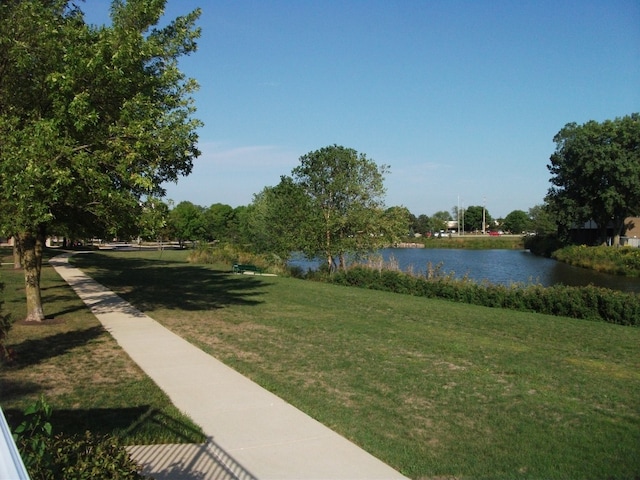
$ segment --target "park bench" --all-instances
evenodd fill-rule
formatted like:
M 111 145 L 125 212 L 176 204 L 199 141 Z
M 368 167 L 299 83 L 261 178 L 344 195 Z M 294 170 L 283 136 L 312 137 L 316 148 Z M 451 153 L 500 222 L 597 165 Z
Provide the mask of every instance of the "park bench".
M 234 264 L 233 267 L 233 273 L 240 273 L 251 272 L 254 274 L 262 274 L 262 269 L 256 266 L 257 265 L 243 264 Z

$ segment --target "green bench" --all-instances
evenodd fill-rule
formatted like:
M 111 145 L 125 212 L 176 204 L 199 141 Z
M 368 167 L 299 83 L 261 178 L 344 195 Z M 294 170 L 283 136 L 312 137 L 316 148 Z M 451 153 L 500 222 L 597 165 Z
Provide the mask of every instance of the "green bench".
M 256 266 L 257 265 L 243 264 L 234 264 L 233 267 L 233 273 L 238 273 L 242 274 L 246 272 L 251 272 L 254 274 L 262 274 L 262 269 Z

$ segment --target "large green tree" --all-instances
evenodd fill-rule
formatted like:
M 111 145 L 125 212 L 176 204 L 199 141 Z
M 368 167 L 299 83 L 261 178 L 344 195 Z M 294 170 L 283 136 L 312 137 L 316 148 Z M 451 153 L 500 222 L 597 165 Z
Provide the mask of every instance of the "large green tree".
M 464 210 L 464 231 L 483 231 L 483 216 L 484 218 L 484 223 L 485 227 L 493 221 L 488 211 L 484 207 L 480 206 L 470 206 Z
M 514 210 L 507 215 L 502 223 L 503 230 L 507 231 L 514 234 L 521 234 L 529 231 L 532 225 L 532 221 L 528 214 L 521 210 Z
M 185 241 L 196 241 L 205 240 L 207 234 L 204 217 L 204 208 L 189 201 L 183 201 L 170 210 L 168 216 L 168 223 L 169 229 L 174 238 L 178 240 L 181 247 L 184 245 Z
M 551 174 L 551 187 L 546 198 L 562 231 L 590 220 L 595 221 L 599 228 L 601 241 L 606 241 L 606 231 L 609 226 L 613 229 L 613 243 L 617 245 L 625 227 L 624 222 L 626 217 L 636 215 L 640 212 L 640 115 L 635 113 L 628 116 L 602 122 L 589 121 L 581 125 L 570 123 L 560 130 L 553 139 L 556 144 L 555 152 L 551 155 L 548 167 Z
M 446 211 L 437 211 L 431 216 L 430 221 L 430 230 L 434 233 L 438 233 L 443 230 L 447 231 L 447 225 L 448 221 L 452 220 L 452 217 L 450 213 Z
M 206 240 L 211 241 L 215 240 L 222 241 L 229 241 L 232 235 L 230 234 L 235 215 L 234 209 L 229 205 L 216 202 L 203 211 L 203 219 L 205 230 L 205 236 Z
M 389 169 L 385 166 L 379 166 L 373 161 L 352 149 L 333 144 L 300 157 L 300 165 L 292 170 L 292 176 L 282 176 L 279 184 L 274 187 L 268 187 L 255 196 L 248 212 L 248 220 L 251 242 L 257 251 L 274 253 L 286 261 L 293 251 L 303 252 L 309 258 L 324 257 L 329 268 L 334 269 L 346 266 L 346 254 L 363 254 L 384 245 L 395 242 L 407 234 L 410 228 L 410 212 L 404 207 L 384 208 L 384 175 Z
M 293 251 L 311 251 L 317 243 L 318 227 L 321 223 L 321 217 L 312 207 L 311 200 L 302 187 L 294 182 L 292 178 L 287 176 L 282 176 L 279 184 L 274 187 L 267 187 L 254 197 L 249 218 L 251 244 L 256 251 L 263 253 L 267 252 L 276 255 L 285 263 Z
M 294 168 L 292 172 L 293 183 L 301 188 L 308 198 L 308 218 L 302 250 L 308 257 L 323 256 L 331 270 L 346 266 L 346 254 L 366 252 L 405 235 L 408 228 L 408 214 L 401 231 L 397 231 L 393 228 L 403 222 L 396 222 L 394 211 L 385 216 L 384 201 L 384 175 L 389 171 L 386 165 L 379 166 L 365 155 L 349 148 L 333 145 L 309 153 L 300 157 L 300 165 Z
M 198 85 L 180 72 L 177 65 L 178 58 L 195 50 L 199 30 L 195 25 L 199 11 L 175 19 L 163 28 L 156 27 L 163 13 L 164 0 L 113 0 L 111 8 L 111 26 L 89 26 L 74 3 L 66 0 L 8 0 L 0 3 L 0 199 L 3 229 L 14 234 L 23 252 L 27 303 L 27 320 L 40 321 L 44 319 L 40 290 L 40 272 L 44 239 L 52 227 L 85 233 L 115 231 L 134 226 L 145 197 L 163 196 L 162 183 L 190 173 L 193 159 L 198 155 L 196 129 L 201 123 L 192 117 L 194 110 L 191 94 Z
M 531 220 L 531 227 L 536 234 L 541 235 L 549 235 L 557 232 L 557 226 L 548 204 L 545 203 L 529 208 L 528 215 Z
M 150 197 L 142 206 L 142 210 L 138 219 L 138 234 L 141 239 L 155 241 L 159 243 L 163 242 L 168 236 L 170 232 L 168 224 L 169 206 L 158 198 Z

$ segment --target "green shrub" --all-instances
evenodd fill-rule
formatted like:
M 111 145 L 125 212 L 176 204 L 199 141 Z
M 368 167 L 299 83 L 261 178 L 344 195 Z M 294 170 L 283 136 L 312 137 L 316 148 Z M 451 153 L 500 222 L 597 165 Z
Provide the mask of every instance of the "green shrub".
M 52 410 L 49 404 L 41 396 L 35 403 L 27 407 L 24 412 L 25 420 L 14 430 L 14 437 L 24 463 L 32 478 L 36 477 L 34 473 L 48 468 L 51 464 L 52 453 L 49 445 L 52 433 L 52 426 L 50 422 Z
M 26 419 L 14 430 L 14 436 L 23 461 L 31 479 L 52 480 L 63 479 L 67 480 L 112 479 L 130 480 L 145 479 L 140 473 L 138 466 L 132 461 L 124 446 L 114 437 L 97 437 L 88 432 L 83 435 L 67 436 L 63 434 L 52 436 L 52 426 L 50 420 L 52 409 L 42 396 L 37 402 L 27 408 L 24 413 Z
M 509 286 L 485 283 L 479 284 L 466 278 L 456 280 L 452 275 L 420 276 L 404 273 L 394 269 L 374 268 L 362 265 L 355 265 L 350 268 L 326 277 L 329 281 L 338 284 L 441 299 L 483 306 L 535 312 L 552 315 L 593 320 L 599 320 L 622 325 L 640 325 L 640 295 L 591 286 L 583 287 L 575 287 L 560 285 L 545 287 L 538 285 L 513 284 Z
M 39 471 L 36 476 L 30 472 L 31 478 L 56 479 L 94 479 L 98 478 L 109 479 L 135 480 L 146 478 L 139 473 L 139 468 L 131 459 L 124 446 L 114 437 L 96 437 L 87 431 L 83 436 L 78 435 L 70 437 L 59 435 L 53 438 L 50 444 L 53 455 L 51 466 L 44 471 Z
M 529 250 L 534 254 L 540 256 L 551 257 L 552 253 L 562 247 L 561 241 L 554 235 L 536 235 L 526 237 L 524 241 L 524 248 Z

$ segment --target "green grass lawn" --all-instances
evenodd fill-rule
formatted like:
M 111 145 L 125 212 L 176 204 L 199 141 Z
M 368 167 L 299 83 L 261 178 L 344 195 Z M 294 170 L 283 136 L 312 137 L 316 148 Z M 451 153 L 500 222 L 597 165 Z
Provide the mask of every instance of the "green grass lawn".
M 14 352 L 14 362 L 0 366 L 0 404 L 9 422 L 14 428 L 21 420 L 23 410 L 42 394 L 54 410 L 51 421 L 55 433 L 76 434 L 89 430 L 96 434 L 114 434 L 130 444 L 203 441 L 202 431 L 175 408 L 165 394 L 132 362 L 68 286 L 49 265 L 45 264 L 42 271 L 42 294 L 47 321 L 41 326 L 26 325 L 19 323 L 26 315 L 23 272 L 14 270 L 11 265 L 3 265 L 0 271 L 0 281 L 6 285 L 0 296 L 4 302 L 2 313 L 9 313 L 15 322 L 9 334 L 8 345 Z M 2 248 L 0 253 L 3 263 L 12 261 L 10 249 Z
M 74 257 L 73 262 L 169 328 L 321 421 L 412 478 L 637 478 L 640 473 L 640 332 L 638 328 L 488 308 L 279 277 L 231 275 L 229 265 L 210 266 L 185 264 L 186 253 L 168 251 L 94 254 Z

